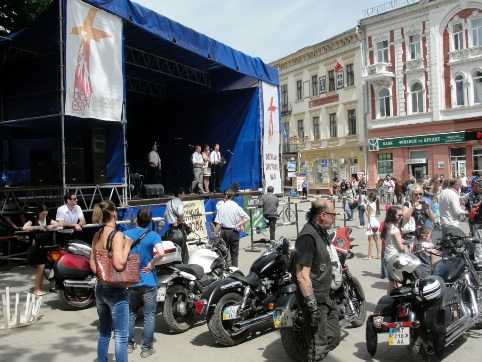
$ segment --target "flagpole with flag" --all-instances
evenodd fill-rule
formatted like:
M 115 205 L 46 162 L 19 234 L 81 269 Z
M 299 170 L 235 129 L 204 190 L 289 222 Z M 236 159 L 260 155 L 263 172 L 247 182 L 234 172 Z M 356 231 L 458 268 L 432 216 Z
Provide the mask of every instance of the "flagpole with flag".
M 337 58 L 334 58 L 336 62 L 334 69 L 335 73 L 337 73 L 345 69 L 341 66 L 341 64 L 335 59 Z

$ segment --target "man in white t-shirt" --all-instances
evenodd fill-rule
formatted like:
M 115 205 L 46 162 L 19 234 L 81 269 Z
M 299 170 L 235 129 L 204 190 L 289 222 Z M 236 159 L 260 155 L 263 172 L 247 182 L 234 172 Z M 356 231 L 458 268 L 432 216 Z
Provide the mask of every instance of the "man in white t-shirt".
M 383 190 L 386 196 L 386 203 L 387 205 L 391 205 L 393 200 L 393 196 L 394 192 L 395 184 L 390 175 L 388 174 L 387 174 L 384 181 L 382 185 Z
M 56 220 L 64 229 L 58 231 L 65 234 L 71 234 L 75 231 L 82 231 L 82 226 L 86 224 L 86 222 L 81 208 L 77 204 L 77 198 L 75 192 L 68 192 L 64 197 L 65 205 L 61 206 L 57 209 Z

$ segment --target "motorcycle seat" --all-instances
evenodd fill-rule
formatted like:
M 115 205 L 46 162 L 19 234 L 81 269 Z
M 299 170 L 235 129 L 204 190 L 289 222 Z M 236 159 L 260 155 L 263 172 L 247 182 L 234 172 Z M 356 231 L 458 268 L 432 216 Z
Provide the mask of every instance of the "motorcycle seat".
M 188 264 L 190 265 L 182 264 L 176 264 L 175 267 L 180 270 L 188 273 L 193 275 L 197 278 L 195 279 L 201 280 L 204 274 L 204 269 L 200 266 L 196 264 Z
M 255 286 L 257 286 L 260 282 L 260 280 L 256 273 L 252 272 L 246 276 L 241 275 L 237 273 L 230 274 L 230 278 L 244 282 L 244 283 L 254 287 Z
M 402 286 L 403 287 L 395 288 L 391 291 L 390 296 L 395 297 L 403 296 L 412 294 L 413 292 L 412 293 L 413 288 L 412 287 Z

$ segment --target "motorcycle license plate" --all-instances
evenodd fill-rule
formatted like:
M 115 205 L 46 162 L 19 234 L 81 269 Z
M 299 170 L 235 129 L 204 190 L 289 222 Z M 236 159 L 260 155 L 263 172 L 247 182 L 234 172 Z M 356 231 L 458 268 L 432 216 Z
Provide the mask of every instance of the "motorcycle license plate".
M 222 319 L 225 320 L 231 320 L 236 319 L 237 315 L 237 312 L 239 308 L 239 306 L 232 306 L 224 308 L 223 313 Z
M 390 328 L 389 331 L 389 345 L 409 345 L 410 343 L 410 328 L 408 327 L 402 327 L 398 328 Z
M 162 284 L 158 286 L 158 288 L 156 300 L 158 302 L 162 302 L 164 301 L 166 296 L 166 292 L 167 288 L 165 284 Z
M 282 328 L 291 327 L 293 326 L 293 322 L 290 309 L 279 309 L 275 310 L 273 315 L 274 327 L 277 328 Z

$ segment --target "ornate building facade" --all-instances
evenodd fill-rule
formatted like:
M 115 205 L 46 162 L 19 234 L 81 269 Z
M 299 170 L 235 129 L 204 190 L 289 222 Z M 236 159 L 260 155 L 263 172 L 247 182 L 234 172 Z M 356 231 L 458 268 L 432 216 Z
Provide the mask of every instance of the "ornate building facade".
M 362 41 L 362 78 L 365 90 L 368 133 L 368 176 L 371 187 L 388 173 L 403 180 L 407 180 L 410 172 L 418 178 L 443 174 L 446 178 L 463 174 L 482 174 L 482 2 L 463 0 L 426 0 L 382 14 L 363 19 L 359 23 L 359 30 Z
M 279 70 L 280 81 L 282 150 L 285 185 L 296 185 L 295 176 L 306 177 L 309 183 L 310 192 L 326 193 L 332 180 L 361 175 L 365 170 L 366 165 L 365 128 L 363 114 L 361 78 L 361 50 L 357 29 L 353 28 L 328 40 L 302 49 L 270 64 Z

